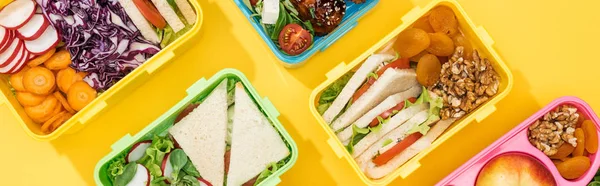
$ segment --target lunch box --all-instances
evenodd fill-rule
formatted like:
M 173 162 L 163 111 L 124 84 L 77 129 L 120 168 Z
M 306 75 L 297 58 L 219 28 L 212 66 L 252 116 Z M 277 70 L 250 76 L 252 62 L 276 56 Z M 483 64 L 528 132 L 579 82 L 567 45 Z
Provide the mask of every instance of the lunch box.
M 460 5 L 454 0 L 433 0 L 423 7 L 421 2 L 426 3 L 423 1 L 415 1 L 415 6 L 406 14 L 402 18 L 401 24 L 372 47 L 349 64 L 342 62 L 331 70 L 326 74 L 327 80 L 314 89 L 309 100 L 309 106 L 313 115 L 321 126 L 329 136 L 327 142 L 331 147 L 336 155 L 340 158 L 346 159 L 356 173 L 365 184 L 370 185 L 386 185 L 399 177 L 403 179 L 409 176 L 421 166 L 421 159 L 435 158 L 426 156 L 466 126 L 474 121 L 480 122 L 496 110 L 495 105 L 507 95 L 513 85 L 513 77 L 510 71 L 494 48 L 494 42 L 483 27 L 477 26 L 468 18 L 466 13 Z M 359 67 L 368 57 L 386 44 L 404 30 L 412 25 L 416 20 L 425 15 L 436 6 L 447 6 L 453 10 L 458 21 L 459 27 L 463 32 L 465 36 L 483 57 L 487 57 L 500 77 L 500 82 L 498 93 L 492 98 L 472 112 L 453 123 L 447 130 L 426 149 L 422 151 L 400 167 L 383 178 L 375 180 L 368 178 L 361 170 L 358 165 L 330 127 L 323 119 L 317 110 L 318 100 L 322 92 L 333 83 L 345 74 Z
M 437 186 L 460 185 L 474 185 L 481 169 L 490 160 L 499 155 L 507 153 L 520 153 L 529 155 L 533 157 L 543 164 L 551 173 L 556 181 L 557 185 L 587 185 L 589 181 L 593 178 L 600 165 L 600 153 L 590 154 L 588 156 L 591 162 L 591 166 L 584 175 L 574 180 L 567 180 L 560 175 L 556 167 L 548 156 L 531 144 L 528 139 L 528 127 L 549 112 L 562 105 L 571 105 L 575 107 L 583 114 L 586 119 L 592 120 L 595 125 L 597 134 L 600 127 L 600 121 L 598 117 L 589 105 L 579 98 L 573 97 L 562 97 L 554 101 L 536 113 L 499 139 L 475 156 L 437 184 Z
M 319 51 L 323 52 L 331 45 L 352 29 L 357 26 L 359 19 L 363 16 L 379 2 L 379 0 L 367 0 L 361 4 L 356 4 L 349 0 L 345 0 L 346 4 L 346 12 L 342 21 L 334 31 L 324 36 L 313 36 L 313 45 L 301 54 L 294 56 L 289 55 L 280 50 L 275 42 L 273 42 L 261 25 L 257 18 L 253 16 L 253 11 L 251 10 L 245 5 L 244 0 L 234 0 L 234 1 L 241 11 L 268 46 L 275 55 L 282 63 L 286 67 L 291 68 L 300 66 L 308 59 L 314 55 Z
M 166 47 L 161 50 L 106 91 L 100 94 L 99 96 L 50 134 L 43 134 L 40 128 L 41 125 L 34 122 L 27 116 L 23 108 L 17 100 L 9 84 L 9 75 L 0 75 L 0 107 L 8 107 L 8 109 L 16 119 L 16 122 L 21 125 L 28 135 L 37 140 L 42 141 L 49 141 L 57 138 L 64 134 L 68 134 L 76 132 L 89 123 L 96 117 L 118 103 L 146 81 L 163 66 L 174 59 L 193 46 L 199 38 L 203 17 L 202 10 L 199 3 L 194 0 L 190 0 L 189 2 L 195 10 L 197 21 L 189 31 Z
M 193 84 L 186 90 L 187 96 L 180 101 L 166 112 L 134 136 L 127 134 L 120 139 L 111 146 L 112 151 L 97 163 L 94 172 L 94 178 L 97 185 L 112 185 L 107 174 L 107 169 L 111 160 L 120 154 L 127 152 L 136 142 L 152 139 L 153 135 L 167 134 L 169 129 L 178 115 L 182 111 L 193 101 L 202 99 L 210 94 L 214 88 L 218 86 L 221 82 L 227 78 L 233 78 L 238 80 L 244 85 L 250 96 L 255 102 L 260 110 L 262 110 L 270 122 L 283 138 L 290 151 L 290 157 L 288 162 L 274 173 L 261 182 L 259 185 L 264 186 L 269 186 L 276 185 L 281 181 L 280 176 L 292 167 L 295 163 L 298 157 L 298 150 L 296 144 L 277 118 L 280 114 L 267 97 L 261 98 L 248 79 L 240 71 L 231 69 L 223 69 L 208 80 L 203 78 Z

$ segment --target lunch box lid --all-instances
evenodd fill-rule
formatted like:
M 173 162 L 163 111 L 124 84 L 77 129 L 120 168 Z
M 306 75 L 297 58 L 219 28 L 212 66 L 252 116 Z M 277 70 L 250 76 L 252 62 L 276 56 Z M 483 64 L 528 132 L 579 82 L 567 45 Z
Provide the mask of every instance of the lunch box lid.
M 238 70 L 232 69 L 225 69 L 220 71 L 208 80 L 202 78 L 189 87 L 186 91 L 187 96 L 135 135 L 127 134 L 117 141 L 111 146 L 111 152 L 102 158 L 96 165 L 94 171 L 94 178 L 96 185 L 104 185 L 111 182 L 106 174 L 108 165 L 113 158 L 126 151 L 137 142 L 149 139 L 155 134 L 166 134 L 168 129 L 172 126 L 171 124 L 180 112 L 184 109 L 193 101 L 208 96 L 219 83 L 227 78 L 234 78 L 239 79 L 259 108 L 279 133 L 287 145 L 290 151 L 290 159 L 284 166 L 279 168 L 276 172 L 262 181 L 259 185 L 264 186 L 269 186 L 276 185 L 281 182 L 280 176 L 291 168 L 297 160 L 298 156 L 298 149 L 296 144 L 289 134 L 278 119 L 280 114 L 278 111 L 267 97 L 261 98 L 258 93 L 244 74 Z
M 347 6 L 345 15 L 339 26 L 333 31 L 326 36 L 318 37 L 317 36 L 313 37 L 313 45 L 301 54 L 296 56 L 288 55 L 278 48 L 276 43 L 271 40 L 256 17 L 252 16 L 253 12 L 244 4 L 243 0 L 234 0 L 235 3 L 239 8 L 243 14 L 265 42 L 270 49 L 283 64 L 286 67 L 292 68 L 300 66 L 308 59 L 318 52 L 323 52 L 330 46 L 348 32 L 357 26 L 359 19 L 363 16 L 377 4 L 380 0 L 367 0 L 361 4 L 356 4 L 349 0 L 345 0 Z
M 496 110 L 495 105 L 509 93 L 513 86 L 513 77 L 511 72 L 495 49 L 493 40 L 482 26 L 476 26 L 456 0 L 438 0 L 428 1 L 412 0 L 415 6 L 402 17 L 402 23 L 390 33 L 383 38 L 376 44 L 362 54 L 349 64 L 342 62 L 332 69 L 325 75 L 327 80 L 314 89 L 309 100 L 309 105 L 311 112 L 330 138 L 326 141 L 337 156 L 341 159 L 346 159 L 356 173 L 365 185 L 387 185 L 399 177 L 403 179 L 414 173 L 421 165 L 421 160 L 425 158 L 436 158 L 426 156 L 473 121 L 475 121 L 479 123 Z M 323 119 L 316 108 L 320 94 L 328 87 L 347 72 L 358 67 L 367 58 L 381 48 L 418 19 L 427 14 L 430 10 L 437 6 L 447 6 L 452 8 L 465 35 L 470 35 L 469 40 L 485 56 L 494 62 L 493 65 L 496 71 L 501 77 L 499 89 L 497 95 L 476 109 L 476 110 L 457 121 L 439 137 L 426 149 L 415 156 L 400 167 L 383 178 L 376 180 L 372 180 L 365 175 L 329 126 Z
M 161 50 L 106 91 L 102 93 L 90 103 L 53 132 L 49 134 L 43 134 L 40 129 L 39 124 L 34 123 L 27 115 L 22 107 L 15 98 L 9 84 L 8 79 L 0 78 L 0 106 L 6 105 L 10 113 L 14 116 L 17 123 L 22 126 L 26 133 L 33 138 L 39 141 L 50 141 L 56 139 L 64 134 L 74 133 L 82 128 L 111 107 L 127 97 L 127 95 L 145 82 L 164 66 L 175 59 L 178 56 L 193 46 L 199 38 L 200 34 L 200 30 L 204 19 L 202 10 L 198 1 L 189 1 L 196 13 L 196 24 L 186 33 L 166 47 Z

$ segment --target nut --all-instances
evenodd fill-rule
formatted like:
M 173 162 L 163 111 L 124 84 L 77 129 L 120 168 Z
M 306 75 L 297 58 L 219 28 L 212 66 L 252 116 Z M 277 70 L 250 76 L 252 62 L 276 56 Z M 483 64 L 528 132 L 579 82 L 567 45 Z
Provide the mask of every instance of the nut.
M 480 57 L 477 50 L 473 50 L 473 60 L 463 59 L 464 48 L 459 45 L 447 63 L 443 64 L 439 81 L 429 88 L 444 99 L 444 104 L 441 113 L 442 119 L 446 119 L 454 117 L 461 117 L 472 111 L 487 101 L 498 92 L 499 82 L 499 77 L 492 67 L 491 63 L 488 59 Z
M 574 137 L 574 133 L 577 121 L 579 117 L 576 108 L 569 105 L 562 105 L 551 111 L 528 127 L 528 138 L 531 144 L 544 153 L 549 156 L 555 155 L 562 143 L 568 143 L 576 148 L 578 139 Z

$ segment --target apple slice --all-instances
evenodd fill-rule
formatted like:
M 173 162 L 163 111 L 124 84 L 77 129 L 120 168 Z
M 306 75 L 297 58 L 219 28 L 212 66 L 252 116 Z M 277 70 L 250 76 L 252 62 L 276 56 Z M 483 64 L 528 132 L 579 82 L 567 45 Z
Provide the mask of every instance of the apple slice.
M 150 140 L 145 140 L 147 141 L 142 141 L 135 144 L 130 150 L 127 155 L 127 162 L 133 162 L 137 161 L 142 158 L 145 154 L 146 153 L 146 149 L 151 145 L 152 141 Z
M 140 164 L 137 164 L 137 168 L 136 172 L 134 176 L 130 182 L 125 185 L 127 186 L 149 186 L 151 181 L 150 173 L 147 168 Z
M 40 55 L 47 52 L 48 51 L 53 48 L 59 43 L 58 33 L 53 26 L 48 26 L 41 36 L 34 40 L 29 41 L 25 41 L 25 46 L 29 52 L 35 55 Z
M 16 56 L 20 53 L 23 46 L 23 42 L 19 39 L 18 38 L 14 38 L 11 42 L 10 46 L 0 54 L 0 68 L 2 68 L 8 66 L 14 60 Z M 16 58 L 19 59 L 21 58 Z
M 212 186 L 212 184 L 206 180 L 205 180 L 201 178 L 197 178 L 200 183 L 201 186 Z
M 4 66 L 5 67 L 0 67 L 0 73 L 10 73 L 11 71 L 16 69 L 20 65 L 23 60 L 24 55 L 26 54 L 28 55 L 24 49 L 25 48 L 21 46 L 18 51 L 17 54 L 11 61 L 7 62 L 8 65 Z
M 169 154 L 165 155 L 164 159 L 163 159 L 161 167 L 162 175 L 163 176 L 167 178 L 172 179 L 173 168 L 170 161 L 170 157 L 171 153 L 167 153 Z M 169 181 L 167 180 L 164 181 L 167 183 L 169 183 Z
M 5 6 L 0 12 L 0 26 L 4 26 L 8 29 L 14 30 L 19 28 L 26 24 L 31 18 L 35 12 L 35 7 L 36 9 L 35 3 L 31 0 L 17 0 Z
M 49 25 L 49 21 L 45 19 L 45 17 L 44 16 L 39 14 L 35 14 L 26 24 L 17 30 L 17 36 L 22 39 L 25 40 L 34 40 L 41 36 Z

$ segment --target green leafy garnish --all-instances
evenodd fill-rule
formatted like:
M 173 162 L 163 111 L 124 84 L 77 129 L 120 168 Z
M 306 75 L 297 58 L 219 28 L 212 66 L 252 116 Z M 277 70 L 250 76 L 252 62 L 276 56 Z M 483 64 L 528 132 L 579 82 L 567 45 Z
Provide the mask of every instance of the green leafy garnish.
M 441 97 L 434 98 L 430 96 L 426 88 L 424 86 L 421 94 L 414 104 L 412 104 L 408 101 L 405 102 L 405 107 L 409 104 L 411 105 L 429 103 L 429 106 L 428 117 L 426 121 L 420 124 L 415 126 L 408 131 L 407 134 L 411 134 L 417 132 L 421 132 L 424 136 L 430 129 L 429 125 L 439 120 L 440 118 L 440 111 L 443 105 L 443 101 Z
M 375 79 L 376 81 L 378 79 L 378 75 L 376 73 L 372 72 L 370 72 L 367 76 L 367 78 L 370 78 L 371 77 Z
M 120 175 L 115 178 L 114 185 L 117 186 L 124 186 L 128 184 L 133 178 L 134 177 L 137 170 L 137 163 L 133 162 L 131 162 L 124 167 L 123 174 Z
M 341 77 L 331 85 L 324 90 L 320 97 L 318 102 L 319 106 L 317 108 L 318 111 L 322 116 L 326 110 L 330 107 L 332 103 L 346 85 L 354 73 L 347 73 Z
M 172 151 L 170 155 L 169 160 L 171 163 L 173 169 L 172 176 L 173 180 L 178 180 L 180 170 L 187 164 L 188 160 L 188 158 L 184 151 L 180 149 L 176 149 Z
M 391 139 L 387 139 L 383 142 L 382 146 L 386 146 L 392 143 L 394 141 Z
M 174 144 L 172 140 L 171 140 L 169 136 L 162 137 L 158 136 L 154 136 L 151 145 L 146 150 L 145 155 L 138 161 L 144 166 L 149 169 L 151 175 L 157 177 L 162 176 L 162 172 L 160 166 L 165 155 L 170 152 L 174 148 Z
M 188 162 L 182 169 L 182 171 L 186 173 L 188 175 L 190 175 L 196 177 L 200 177 L 200 174 L 191 162 Z
M 114 182 L 115 181 L 115 177 L 120 175 L 123 174 L 124 168 L 126 164 L 126 159 L 125 161 L 126 153 L 122 153 L 122 154 L 110 161 L 107 171 L 108 169 L 108 176 L 110 180 Z
M 260 173 L 255 183 L 254 182 L 254 186 L 258 185 L 261 182 L 276 172 L 285 165 L 286 162 L 285 159 L 278 162 L 274 162 L 270 164 L 267 168 Z M 287 159 L 290 157 L 286 158 Z

